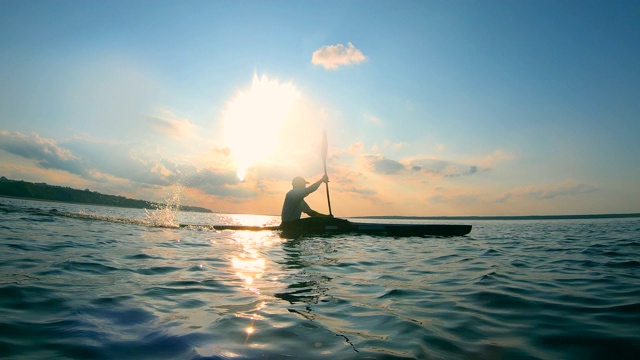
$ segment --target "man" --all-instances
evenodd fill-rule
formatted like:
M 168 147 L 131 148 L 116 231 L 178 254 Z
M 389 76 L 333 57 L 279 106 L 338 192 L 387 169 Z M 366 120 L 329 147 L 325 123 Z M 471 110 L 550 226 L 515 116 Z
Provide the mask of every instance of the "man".
M 321 184 L 329 181 L 326 173 L 322 178 L 310 186 L 306 187 L 307 181 L 301 177 L 295 177 L 292 181 L 292 188 L 286 195 L 283 206 L 281 216 L 281 220 L 283 223 L 291 221 L 299 220 L 303 212 L 312 217 L 323 216 L 327 217 L 328 216 L 317 212 L 311 209 L 304 199 L 307 196 L 318 189 Z

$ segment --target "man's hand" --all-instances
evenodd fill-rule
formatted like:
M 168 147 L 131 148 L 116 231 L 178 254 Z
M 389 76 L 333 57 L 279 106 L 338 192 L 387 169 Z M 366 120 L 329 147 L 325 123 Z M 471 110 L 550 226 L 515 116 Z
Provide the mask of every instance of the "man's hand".
M 321 182 L 328 183 L 329 181 L 329 179 L 327 175 L 326 174 L 322 177 Z

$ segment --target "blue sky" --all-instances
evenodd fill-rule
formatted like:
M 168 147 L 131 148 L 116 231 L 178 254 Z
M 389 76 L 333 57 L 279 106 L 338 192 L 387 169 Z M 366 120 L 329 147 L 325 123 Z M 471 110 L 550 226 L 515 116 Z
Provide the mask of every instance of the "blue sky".
M 0 7 L 0 176 L 81 188 L 131 197 L 159 200 L 179 191 L 185 203 L 204 206 L 220 212 L 278 214 L 292 176 L 300 175 L 314 181 L 323 174 L 320 141 L 325 129 L 329 140 L 328 166 L 332 206 L 335 215 L 506 215 L 640 212 L 640 115 L 640 3 L 631 1 L 56 1 L 1 1 Z M 321 190 L 307 199 L 316 210 L 326 212 L 326 197 Z

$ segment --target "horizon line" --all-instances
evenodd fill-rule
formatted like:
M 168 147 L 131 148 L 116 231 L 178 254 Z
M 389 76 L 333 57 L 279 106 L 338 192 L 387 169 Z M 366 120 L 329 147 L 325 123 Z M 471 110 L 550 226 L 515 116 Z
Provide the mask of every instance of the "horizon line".
M 371 219 L 395 219 L 418 220 L 558 220 L 581 219 L 601 219 L 624 218 L 640 218 L 640 213 L 608 213 L 606 214 L 576 214 L 554 215 L 499 215 L 473 216 L 396 216 L 390 215 L 360 216 L 350 217 L 348 218 Z

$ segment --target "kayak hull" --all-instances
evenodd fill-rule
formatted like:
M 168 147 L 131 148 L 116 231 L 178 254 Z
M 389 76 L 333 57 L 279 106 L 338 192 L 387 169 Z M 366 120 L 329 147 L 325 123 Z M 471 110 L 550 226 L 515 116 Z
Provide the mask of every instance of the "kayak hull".
M 439 224 L 391 224 L 369 223 L 352 222 L 347 220 L 334 218 L 306 218 L 294 222 L 281 224 L 280 229 L 284 235 L 313 234 L 358 234 L 399 237 L 428 236 L 462 236 L 468 234 L 471 230 L 471 225 Z
M 290 222 L 283 223 L 279 226 L 261 227 L 253 226 L 219 225 L 213 227 L 217 230 L 237 230 L 260 231 L 267 230 L 276 231 L 280 231 L 282 236 L 287 238 L 296 237 L 303 235 L 325 235 L 348 234 L 358 234 L 380 236 L 403 237 L 446 236 L 463 236 L 469 234 L 472 228 L 472 225 L 446 224 L 391 224 L 369 223 L 352 222 L 344 219 L 325 217 L 312 217 Z

